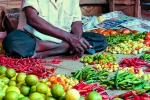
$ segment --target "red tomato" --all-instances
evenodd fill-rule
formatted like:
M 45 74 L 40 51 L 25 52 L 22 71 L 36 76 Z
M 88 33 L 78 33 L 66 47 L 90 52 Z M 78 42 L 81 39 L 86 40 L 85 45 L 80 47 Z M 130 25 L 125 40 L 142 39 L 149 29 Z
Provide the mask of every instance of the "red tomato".
M 123 30 L 121 29 L 115 30 L 119 33 L 122 33 Z
M 122 34 L 130 34 L 132 32 L 128 29 L 123 29 Z
M 111 31 L 110 34 L 112 36 L 116 36 L 117 35 L 117 31 Z
M 135 34 L 139 33 L 139 31 L 137 30 L 132 30 L 132 33 Z
M 146 41 L 147 40 L 150 40 L 150 32 L 147 32 L 145 36 Z
M 102 28 L 98 28 L 97 31 L 99 34 L 102 34 L 103 30 L 104 31 L 106 30 Z
M 144 43 L 145 45 L 150 46 L 150 40 L 145 40 Z

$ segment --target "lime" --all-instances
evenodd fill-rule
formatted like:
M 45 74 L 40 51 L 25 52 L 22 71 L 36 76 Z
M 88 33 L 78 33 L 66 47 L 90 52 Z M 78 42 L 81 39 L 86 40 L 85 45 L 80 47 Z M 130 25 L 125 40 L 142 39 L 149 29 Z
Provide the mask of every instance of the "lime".
M 10 91 L 14 91 L 18 93 L 19 94 L 20 94 L 20 90 L 16 87 L 15 86 L 11 86 L 7 88 L 5 92 L 6 93 Z
M 16 86 L 16 81 L 14 81 L 10 80 L 8 84 L 8 86 Z
M 4 98 L 4 100 L 18 100 L 19 96 L 20 95 L 16 92 L 14 91 L 10 91 L 8 92 L 7 92 Z
M 0 75 L 5 74 L 5 73 L 7 69 L 5 66 L 0 66 Z
M 33 92 L 35 93 L 31 93 L 29 96 L 29 99 L 31 100 L 35 100 L 39 98 L 43 98 L 43 97 L 40 93 L 36 92 Z
M 16 87 L 20 89 L 23 85 L 26 85 L 26 83 L 22 82 L 18 82 L 20 83 L 17 83 Z
M 80 95 L 78 91 L 75 89 L 70 89 L 66 92 L 65 99 L 68 100 L 79 100 L 80 99 Z
M 45 100 L 57 100 L 55 98 L 51 97 L 46 97 Z
M 65 97 L 66 93 L 65 93 L 57 100 L 66 100 Z
M 4 100 L 3 99 L 5 95 L 3 91 L 1 89 L 0 92 L 0 100 Z
M 56 84 L 52 86 L 51 89 L 51 93 L 54 98 L 59 98 L 60 97 L 64 94 L 64 90 L 63 86 L 59 84 Z
M 31 100 L 27 97 L 22 97 L 17 100 Z
M 19 82 L 24 82 L 26 77 L 26 73 L 20 72 L 22 73 L 18 73 L 18 75 L 16 77 L 16 81 Z
M 87 100 L 102 100 L 102 96 L 97 92 L 95 91 L 90 92 L 87 96 L 86 99 Z
M 1 78 L 0 80 L 0 86 L 4 86 L 5 84 L 3 80 Z
M 124 100 L 120 98 L 119 98 L 115 98 L 112 100 Z
M 6 71 L 6 77 L 11 78 L 15 76 L 16 75 L 16 71 L 14 69 L 10 68 L 9 67 Z
M 36 86 L 32 86 L 30 89 L 30 93 L 32 93 L 36 92 Z
M 3 80 L 5 85 L 8 85 L 10 79 L 6 77 L 2 77 L 1 79 Z
M 48 86 L 44 83 L 39 83 L 36 87 L 36 91 L 43 94 L 46 94 L 48 90 Z
M 46 100 L 43 98 L 36 98 L 38 99 L 34 99 L 37 100 Z
M 25 86 L 21 86 L 20 90 L 21 94 L 24 94 L 22 95 L 27 96 L 28 95 L 30 91 L 30 87 L 23 85 Z
M 30 74 L 31 75 L 27 75 L 25 79 L 25 81 L 28 86 L 33 86 L 37 84 L 38 82 L 38 77 L 36 75 Z
M 80 99 L 78 100 L 85 100 L 85 98 L 81 96 L 80 95 Z
M 5 92 L 8 87 L 9 86 L 5 85 L 4 86 L 2 91 L 5 93 Z

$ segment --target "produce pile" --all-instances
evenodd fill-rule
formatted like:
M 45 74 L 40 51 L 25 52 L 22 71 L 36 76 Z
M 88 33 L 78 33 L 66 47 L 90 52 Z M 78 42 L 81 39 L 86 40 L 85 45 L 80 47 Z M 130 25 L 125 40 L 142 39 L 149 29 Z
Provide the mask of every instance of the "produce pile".
M 60 75 L 60 74 L 54 75 L 56 68 L 45 68 L 45 64 L 58 64 L 63 61 L 59 59 L 55 59 L 51 61 L 47 61 L 43 59 L 23 58 L 19 58 L 21 59 L 11 57 L 7 57 L 3 55 L 0 55 L 0 100 L 150 100 L 150 51 L 150 32 L 146 32 L 140 33 L 136 30 L 122 29 L 117 30 L 109 29 L 105 30 L 100 28 L 94 30 L 90 30 L 90 31 L 105 35 L 108 41 L 108 47 L 105 52 L 101 52 L 94 55 L 87 55 L 80 59 L 81 63 L 84 63 L 84 67 L 82 69 L 71 72 L 71 76 Z M 141 54 L 141 57 L 124 58 L 117 62 L 116 54 Z M 128 90 L 128 92 L 110 97 L 107 93 L 107 90 Z

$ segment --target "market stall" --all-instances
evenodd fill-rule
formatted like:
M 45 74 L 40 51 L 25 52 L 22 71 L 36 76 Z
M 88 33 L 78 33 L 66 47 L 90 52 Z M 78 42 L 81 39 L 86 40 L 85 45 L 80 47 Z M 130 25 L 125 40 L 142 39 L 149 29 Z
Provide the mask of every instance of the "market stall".
M 78 59 L 71 56 L 61 55 L 63 56 L 55 56 L 43 59 L 25 58 L 16 58 L 6 55 L 1 44 L 0 45 L 0 100 L 150 100 L 150 21 L 135 17 L 126 15 L 121 11 L 116 11 L 108 13 L 99 15 L 87 16 L 82 16 L 83 32 L 94 32 L 106 36 L 108 42 L 108 46 L 105 51 L 95 53 L 91 54 L 85 54 L 82 58 Z M 6 16 L 12 18 L 14 17 L 19 18 L 19 13 L 7 13 Z M 107 4 L 106 0 L 102 2 L 96 2 L 102 4 Z M 81 0 L 81 4 L 84 4 L 83 0 Z M 101 8 L 99 5 L 97 9 Z M 85 7 L 85 5 L 81 7 Z M 98 13 L 102 11 L 100 10 Z

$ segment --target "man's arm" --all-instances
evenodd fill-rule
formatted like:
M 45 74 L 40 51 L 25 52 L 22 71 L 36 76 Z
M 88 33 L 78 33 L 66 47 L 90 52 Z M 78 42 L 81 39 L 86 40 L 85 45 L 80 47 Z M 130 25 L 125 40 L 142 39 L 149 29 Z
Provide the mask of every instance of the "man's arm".
M 73 22 L 72 25 L 72 33 L 77 35 L 81 37 L 82 37 L 83 30 L 82 27 L 82 22 L 80 21 L 75 21 L 77 22 Z

